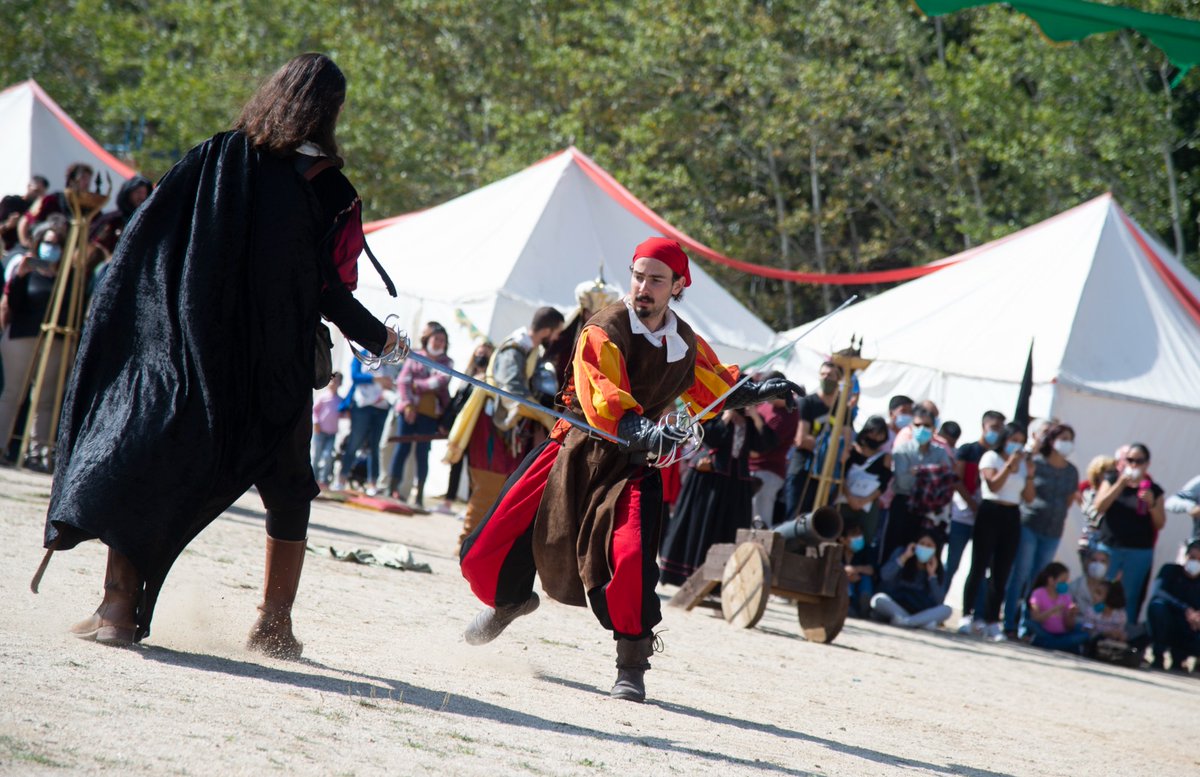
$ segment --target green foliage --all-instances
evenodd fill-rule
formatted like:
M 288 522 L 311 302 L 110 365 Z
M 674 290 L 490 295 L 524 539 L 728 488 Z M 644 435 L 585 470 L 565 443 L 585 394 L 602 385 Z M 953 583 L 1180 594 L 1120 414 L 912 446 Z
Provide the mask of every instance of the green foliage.
M 303 50 L 326 50 L 346 71 L 351 88 L 340 132 L 341 147 L 370 219 L 430 206 L 502 177 L 572 143 L 594 158 L 643 200 L 692 236 L 730 256 L 793 269 L 846 272 L 921 264 L 1005 234 L 1108 191 L 1172 248 L 1177 227 L 1185 257 L 1195 268 L 1198 234 L 1197 78 L 1192 73 L 1172 92 L 1165 86 L 1175 74 L 1159 51 L 1134 34 L 1096 36 L 1072 45 L 1051 45 L 1023 15 L 989 6 L 930 21 L 905 0 L 859 3 L 830 0 L 695 0 L 672 4 L 633 0 L 620 4 L 539 0 L 481 3 L 458 0 L 212 0 L 7 0 L 8 34 L 0 40 L 0 83 L 33 77 L 104 144 L 122 144 L 146 127 L 133 161 L 150 176 L 162 174 L 185 149 L 230 124 L 257 83 L 288 57 Z M 706 265 L 776 328 L 798 323 L 849 291 L 782 284 Z M 1154 0 L 1144 10 L 1187 15 L 1187 0 Z M 1167 157 L 1173 166 L 1180 214 L 1173 223 Z

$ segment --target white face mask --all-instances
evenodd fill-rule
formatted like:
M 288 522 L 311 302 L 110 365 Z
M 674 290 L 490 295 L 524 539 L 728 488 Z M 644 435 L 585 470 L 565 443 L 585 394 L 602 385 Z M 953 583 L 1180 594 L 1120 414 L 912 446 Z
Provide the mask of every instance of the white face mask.
M 1106 574 L 1108 566 L 1106 562 L 1100 561 L 1091 561 L 1087 567 L 1087 573 L 1090 578 L 1097 580 L 1102 579 Z
M 1074 452 L 1074 444 L 1073 440 L 1063 439 L 1059 439 L 1053 444 L 1054 450 L 1064 457 L 1068 457 Z
M 1142 470 L 1138 467 L 1126 467 L 1125 472 L 1131 479 L 1135 480 L 1139 480 L 1142 476 Z
M 1192 577 L 1200 576 L 1200 560 L 1196 559 L 1189 559 L 1184 565 L 1185 572 Z
M 430 356 L 439 357 L 445 354 L 445 348 L 438 348 L 431 346 L 427 349 Z

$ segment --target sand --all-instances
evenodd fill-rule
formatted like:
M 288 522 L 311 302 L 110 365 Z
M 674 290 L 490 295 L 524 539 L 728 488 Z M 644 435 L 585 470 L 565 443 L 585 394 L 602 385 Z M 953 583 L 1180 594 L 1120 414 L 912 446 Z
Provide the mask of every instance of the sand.
M 0 530 L 5 556 L 0 572 L 5 602 L 0 631 L 0 774 L 368 775 L 372 774 L 693 775 L 961 775 L 1200 774 L 1200 750 L 1194 745 L 1200 683 L 1195 678 L 1119 668 L 1020 646 L 851 621 L 832 646 L 803 641 L 792 606 L 773 601 L 758 628 L 737 630 L 709 612 L 665 608 L 665 650 L 647 676 L 649 702 L 641 705 L 607 698 L 614 674 L 612 641 L 587 611 L 547 602 L 489 646 L 468 647 L 460 631 L 478 608 L 451 553 L 460 524 L 450 515 L 399 517 L 319 502 L 314 509 L 310 542 L 345 548 L 402 542 L 433 569 L 432 575 L 361 566 L 309 555 L 294 615 L 305 658 L 283 662 L 247 652 L 242 645 L 260 595 L 264 531 L 261 503 L 249 493 L 194 541 L 176 564 L 160 598 L 151 636 L 139 648 L 108 648 L 69 637 L 66 628 L 92 611 L 100 596 L 105 548 L 94 542 L 55 556 L 37 596 L 27 586 L 41 555 L 41 535 L 50 481 L 44 476 L 0 468 Z

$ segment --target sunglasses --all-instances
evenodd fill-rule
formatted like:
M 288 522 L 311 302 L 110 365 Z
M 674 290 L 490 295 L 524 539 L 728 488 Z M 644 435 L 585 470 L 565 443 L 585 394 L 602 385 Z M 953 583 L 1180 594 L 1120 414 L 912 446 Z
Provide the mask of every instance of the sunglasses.
M 1139 465 L 1147 463 L 1148 459 L 1141 457 L 1136 457 L 1128 456 L 1124 459 L 1129 463 Z

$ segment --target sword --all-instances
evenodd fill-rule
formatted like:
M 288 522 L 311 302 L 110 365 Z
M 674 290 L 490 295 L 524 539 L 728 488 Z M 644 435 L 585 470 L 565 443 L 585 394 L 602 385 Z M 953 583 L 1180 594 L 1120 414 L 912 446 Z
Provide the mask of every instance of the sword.
M 794 346 L 825 322 L 858 299 L 858 295 L 853 295 L 836 308 L 816 321 L 806 330 L 790 342 L 768 354 L 762 362 L 763 367 Z M 683 426 L 675 426 L 680 433 L 686 433 L 690 427 L 698 423 L 751 378 L 748 373 L 719 396 L 709 405 L 686 421 Z
M 398 316 L 391 314 L 384 321 L 385 326 L 397 334 L 397 344 L 392 352 L 378 356 L 372 356 L 355 342 L 356 352 L 360 360 L 368 370 L 374 370 L 384 363 L 396 364 L 407 359 L 411 359 L 432 369 L 459 379 L 477 388 L 512 401 L 568 423 L 587 433 L 627 447 L 629 443 L 622 438 L 604 431 L 576 418 L 546 407 L 535 401 L 490 384 L 451 368 L 411 350 L 407 333 L 399 330 L 392 320 L 399 321 Z

